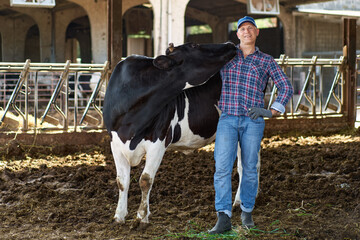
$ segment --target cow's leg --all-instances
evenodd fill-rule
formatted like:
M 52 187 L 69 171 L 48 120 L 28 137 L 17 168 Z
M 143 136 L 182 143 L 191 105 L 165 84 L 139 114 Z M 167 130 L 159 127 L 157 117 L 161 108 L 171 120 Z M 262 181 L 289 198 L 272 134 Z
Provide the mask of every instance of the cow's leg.
M 239 145 L 237 155 L 238 158 L 237 167 L 239 178 L 239 183 L 238 188 L 236 193 L 235 198 L 233 205 L 233 209 L 236 210 L 234 209 L 240 208 L 240 202 L 241 204 L 240 197 L 240 189 L 242 178 L 242 172 L 243 170 L 241 162 L 241 149 Z M 257 167 L 258 177 L 258 183 L 259 181 L 257 193 L 258 196 L 260 181 L 260 152 L 259 150 L 258 157 Z
M 128 192 L 130 180 L 130 164 L 121 152 L 118 144 L 117 143 L 121 140 L 119 139 L 114 139 L 114 135 L 112 140 L 111 143 L 111 149 L 113 154 L 114 162 L 115 160 L 116 171 L 117 175 L 116 180 L 119 190 L 119 198 L 118 203 L 114 217 L 117 222 L 124 223 L 125 221 L 125 217 L 126 217 L 128 213 L 127 208 Z
M 235 195 L 235 199 L 233 205 L 233 210 L 234 210 L 239 207 L 240 207 L 240 189 L 242 177 L 242 173 L 241 156 L 241 150 L 240 145 L 238 145 L 237 158 L 238 158 L 237 165 L 237 169 L 239 177 L 239 183 L 236 194 Z
M 139 184 L 142 192 L 142 196 L 141 201 L 139 208 L 137 212 L 137 219 L 142 223 L 147 223 L 149 222 L 148 218 L 150 214 L 149 201 L 150 192 L 153 184 L 156 173 L 159 167 L 166 149 L 162 146 L 160 146 L 147 151 L 146 157 L 146 161 L 144 169 L 140 178 Z

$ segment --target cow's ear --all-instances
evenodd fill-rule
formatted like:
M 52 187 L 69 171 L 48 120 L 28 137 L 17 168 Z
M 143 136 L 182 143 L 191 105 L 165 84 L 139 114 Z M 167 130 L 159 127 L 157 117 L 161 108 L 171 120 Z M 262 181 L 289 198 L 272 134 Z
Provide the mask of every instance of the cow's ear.
M 158 68 L 164 70 L 170 69 L 172 67 L 176 64 L 176 61 L 169 57 L 164 55 L 161 55 L 157 57 L 153 60 L 153 65 Z

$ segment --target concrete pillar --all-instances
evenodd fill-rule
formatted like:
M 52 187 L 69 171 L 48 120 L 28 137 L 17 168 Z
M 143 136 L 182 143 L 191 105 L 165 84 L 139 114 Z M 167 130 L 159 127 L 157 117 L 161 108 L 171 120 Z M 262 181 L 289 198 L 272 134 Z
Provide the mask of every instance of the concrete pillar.
M 168 43 L 173 42 L 176 47 L 176 45 L 184 44 L 185 30 L 185 11 L 189 0 L 169 0 L 169 7 L 170 11 L 168 16 L 168 20 L 169 36 Z M 168 44 L 165 46 L 167 47 Z
M 153 7 L 154 16 L 154 20 L 153 22 L 154 26 L 153 31 L 154 29 L 154 54 L 155 56 L 159 55 L 164 54 L 166 48 L 165 46 L 167 42 L 167 26 L 165 29 L 165 23 L 163 22 L 167 22 L 163 16 L 167 15 L 163 13 L 167 8 L 162 5 L 167 5 L 167 0 L 150 0 L 151 3 Z
M 279 18 L 283 24 L 284 38 L 284 47 L 285 55 L 289 56 L 290 57 L 296 57 L 296 54 L 294 46 L 296 46 L 296 31 L 295 16 L 294 16 L 284 8 L 285 7 L 280 6 L 280 13 Z
M 54 57 L 52 57 L 52 15 L 50 11 L 46 10 L 41 10 L 41 14 L 40 12 L 36 14 L 35 14 L 34 18 L 38 25 L 39 30 L 40 34 L 40 61 L 43 62 L 52 62 L 50 61 L 54 59 Z
M 68 0 L 75 3 L 79 5 L 85 9 L 89 18 L 91 29 L 91 35 L 92 51 L 93 63 L 104 63 L 107 59 L 107 29 L 108 31 L 107 24 L 107 0 L 88 1 L 78 0 Z M 121 17 L 121 11 L 118 15 Z
M 173 42 L 175 46 L 184 43 L 185 12 L 187 4 L 190 0 L 150 0 L 153 7 L 154 13 L 154 56 L 164 54 L 169 43 Z

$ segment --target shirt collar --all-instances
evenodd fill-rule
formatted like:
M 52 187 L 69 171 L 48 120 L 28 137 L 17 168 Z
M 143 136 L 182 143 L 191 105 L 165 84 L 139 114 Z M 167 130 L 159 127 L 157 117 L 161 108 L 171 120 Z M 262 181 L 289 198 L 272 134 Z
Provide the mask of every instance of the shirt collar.
M 238 53 L 239 56 L 243 56 L 243 53 L 241 49 L 240 48 L 240 44 L 239 44 L 237 45 L 236 45 Z M 254 53 L 253 53 L 249 55 L 257 54 L 261 51 L 259 49 L 256 45 L 255 48 L 255 49 Z

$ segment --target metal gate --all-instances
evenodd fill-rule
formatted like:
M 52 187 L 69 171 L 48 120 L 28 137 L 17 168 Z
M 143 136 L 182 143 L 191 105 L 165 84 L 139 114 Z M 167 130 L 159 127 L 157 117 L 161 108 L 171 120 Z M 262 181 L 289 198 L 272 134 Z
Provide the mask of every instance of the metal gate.
M 109 63 L 99 64 L 80 64 L 67 62 L 65 63 L 32 63 L 29 59 L 24 63 L 0 63 L 0 123 L 1 131 L 15 131 L 20 129 L 24 132 L 37 130 L 48 131 L 58 130 L 77 131 L 88 128 L 95 129 L 102 129 L 102 118 L 101 107 L 108 79 L 109 67 Z

